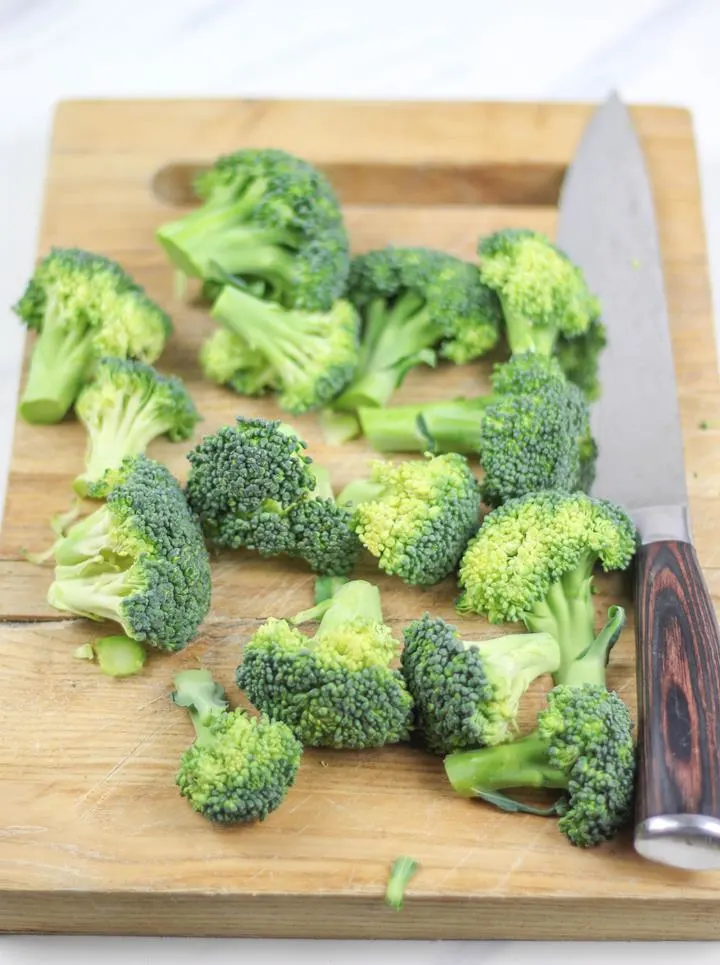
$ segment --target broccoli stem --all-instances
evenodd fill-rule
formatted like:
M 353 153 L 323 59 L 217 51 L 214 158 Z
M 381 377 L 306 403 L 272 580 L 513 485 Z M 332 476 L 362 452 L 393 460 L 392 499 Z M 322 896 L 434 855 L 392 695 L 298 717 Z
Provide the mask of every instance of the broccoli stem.
M 340 493 L 337 498 L 338 505 L 343 506 L 351 510 L 362 503 L 374 501 L 381 498 L 386 489 L 385 485 L 380 483 L 375 483 L 365 479 L 357 479 L 349 483 Z
M 295 265 L 290 249 L 297 247 L 297 239 L 290 231 L 256 226 L 248 222 L 256 206 L 267 190 L 266 181 L 259 179 L 250 184 L 238 199 L 229 198 L 206 204 L 182 218 L 164 225 L 158 230 L 157 237 L 173 264 L 186 275 L 203 278 L 216 276 L 218 267 L 225 273 L 241 276 L 245 275 L 262 278 L 282 287 L 289 283 Z
M 54 559 L 58 566 L 71 566 L 84 563 L 97 557 L 107 545 L 111 526 L 111 516 L 104 505 L 97 510 L 73 526 L 66 535 L 59 538 L 53 548 Z
M 355 619 L 362 618 L 379 623 L 383 623 L 380 594 L 377 587 L 363 580 L 354 580 L 336 586 L 334 594 L 314 606 L 295 615 L 290 621 L 293 625 L 320 620 L 320 625 L 315 635 L 315 640 L 326 634 L 341 630 Z
M 618 639 L 625 623 L 625 610 L 619 606 L 611 606 L 608 611 L 608 619 L 604 626 L 585 651 L 580 653 L 577 659 L 568 667 L 558 674 L 558 682 L 571 686 L 582 686 L 588 684 L 606 687 L 606 671 L 610 652 Z
M 493 395 L 482 397 L 426 404 L 399 406 L 384 408 L 359 408 L 358 415 L 363 433 L 372 446 L 379 452 L 422 452 L 430 450 L 436 453 L 450 453 L 473 454 L 478 452 L 480 446 L 484 411 L 493 402 Z
M 236 334 L 242 337 L 252 349 L 261 352 L 283 379 L 290 384 L 302 375 L 311 358 L 313 337 L 324 337 L 324 330 L 321 325 L 316 325 L 313 313 L 286 310 L 276 303 L 261 300 L 233 286 L 225 286 L 212 308 L 211 315 Z
M 223 688 L 213 680 L 211 672 L 204 669 L 192 669 L 178 672 L 173 679 L 174 689 L 172 699 L 176 705 L 187 708 L 196 733 L 196 742 L 204 747 L 214 743 L 216 739 L 209 728 L 212 720 L 223 715 L 229 709 Z
M 525 624 L 531 632 L 545 632 L 555 637 L 560 646 L 561 656 L 560 666 L 554 676 L 555 684 L 564 683 L 575 661 L 590 648 L 595 638 L 594 625 L 594 610 L 591 591 L 592 574 L 596 556 L 588 555 L 573 572 L 566 574 L 552 586 L 543 600 L 537 603 L 524 619 Z
M 515 356 L 526 353 L 536 353 L 548 357 L 552 355 L 556 344 L 558 332 L 555 328 L 544 326 L 536 326 L 527 318 L 511 310 L 500 292 L 498 292 L 505 320 L 507 339 L 511 355 Z
M 512 788 L 568 788 L 568 777 L 561 769 L 552 767 L 548 759 L 547 746 L 535 731 L 525 737 L 507 744 L 453 753 L 445 758 L 444 763 L 447 776 L 455 791 L 461 796 L 474 797 L 484 792 Z
M 94 651 L 101 671 L 108 676 L 119 678 L 135 675 L 141 671 L 146 661 L 147 653 L 143 645 L 138 641 L 123 635 L 112 635 L 96 640 L 94 646 Z
M 71 566 L 56 567 L 55 578 L 48 591 L 48 603 L 57 609 L 98 621 L 105 619 L 120 623 L 128 636 L 132 633 L 125 623 L 122 609 L 125 599 L 142 588 L 137 585 L 132 567 L 123 570 L 98 560 Z
M 489 681 L 495 685 L 497 701 L 516 708 L 532 683 L 543 674 L 556 674 L 561 662 L 561 650 L 559 644 L 551 634 L 541 632 L 533 633 L 507 634 L 501 637 L 475 642 L 465 641 L 466 648 L 472 647 L 482 658 Z
M 99 481 L 107 470 L 119 468 L 125 458 L 143 453 L 153 439 L 172 429 L 173 421 L 157 403 L 140 396 L 122 397 L 113 408 L 103 414 L 99 426 L 88 426 L 88 442 L 85 471 L 74 481 L 74 491 L 82 496 L 87 496 L 88 486 Z
M 355 380 L 333 403 L 333 408 L 343 411 L 353 411 L 360 407 L 381 407 L 401 384 L 409 370 L 422 362 L 434 365 L 435 355 L 433 347 L 443 334 L 442 325 L 432 317 L 424 300 L 414 292 L 404 292 L 391 307 L 376 300 L 369 305 L 361 349 L 359 370 Z
M 392 864 L 386 888 L 385 902 L 394 910 L 400 911 L 403 905 L 406 890 L 411 880 L 420 868 L 420 864 L 409 856 L 400 856 Z
M 39 334 L 35 343 L 29 369 L 27 382 L 19 406 L 20 414 L 25 421 L 34 424 L 53 424 L 59 422 L 67 413 L 77 397 L 91 362 L 93 353 L 92 343 L 87 331 L 76 326 L 66 327 L 49 323 Z

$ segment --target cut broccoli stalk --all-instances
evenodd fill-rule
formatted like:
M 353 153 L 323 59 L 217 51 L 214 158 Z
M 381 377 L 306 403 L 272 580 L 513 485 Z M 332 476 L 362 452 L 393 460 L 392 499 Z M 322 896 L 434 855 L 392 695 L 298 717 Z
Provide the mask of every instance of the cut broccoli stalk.
M 493 401 L 492 395 L 482 397 L 425 404 L 394 406 L 379 408 L 360 407 L 357 412 L 363 434 L 375 450 L 382 452 L 457 452 L 463 454 L 477 453 L 481 447 L 483 413 Z
M 71 407 L 86 377 L 93 355 L 93 345 L 90 331 L 79 326 L 65 326 L 60 322 L 47 325 L 36 338 L 29 367 L 27 382 L 20 401 L 19 410 L 24 420 L 32 424 L 53 424 L 59 422 Z
M 405 893 L 410 882 L 420 868 L 420 864 L 409 856 L 400 856 L 392 864 L 387 884 L 385 899 L 387 904 L 395 911 L 401 911 L 404 901 Z
M 141 671 L 147 659 L 147 651 L 141 643 L 129 637 L 122 635 L 112 635 L 95 640 L 94 651 L 101 671 L 106 675 L 117 678 L 121 678 L 135 675 Z
M 118 622 L 126 632 L 133 632 L 124 611 L 124 605 L 129 598 L 147 589 L 147 579 L 139 565 L 131 560 L 117 557 L 108 562 L 98 557 L 92 560 L 71 565 L 60 565 L 55 568 L 55 579 L 48 592 L 47 603 L 59 610 L 79 615 L 98 622 L 109 620 Z
M 524 738 L 505 744 L 466 751 L 455 752 L 445 759 L 445 770 L 452 787 L 460 796 L 473 797 L 483 796 L 480 792 L 487 792 L 515 788 L 568 788 L 568 776 L 565 771 L 550 764 L 546 743 L 536 731 Z

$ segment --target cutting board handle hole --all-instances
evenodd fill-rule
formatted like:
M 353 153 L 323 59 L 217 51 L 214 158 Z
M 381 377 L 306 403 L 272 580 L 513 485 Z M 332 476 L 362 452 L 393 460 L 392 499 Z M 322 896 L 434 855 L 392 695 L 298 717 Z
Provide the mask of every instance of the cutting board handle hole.
M 369 163 L 336 163 L 318 166 L 330 177 L 344 205 L 455 205 L 459 206 L 490 205 L 556 206 L 565 169 L 563 165 L 537 162 L 445 166 L 431 164 L 409 165 Z M 158 170 L 152 178 L 152 191 L 157 199 L 167 205 L 186 206 L 194 203 L 192 184 L 196 175 L 207 168 L 207 163 L 186 161 L 169 163 Z

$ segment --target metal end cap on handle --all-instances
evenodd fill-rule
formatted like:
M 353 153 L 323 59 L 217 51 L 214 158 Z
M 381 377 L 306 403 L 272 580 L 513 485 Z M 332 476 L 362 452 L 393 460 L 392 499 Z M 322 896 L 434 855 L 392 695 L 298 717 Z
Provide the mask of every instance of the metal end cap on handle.
M 638 854 L 649 860 L 684 870 L 697 871 L 720 869 L 720 820 L 711 816 L 692 814 L 678 814 L 649 817 L 635 829 L 634 847 Z

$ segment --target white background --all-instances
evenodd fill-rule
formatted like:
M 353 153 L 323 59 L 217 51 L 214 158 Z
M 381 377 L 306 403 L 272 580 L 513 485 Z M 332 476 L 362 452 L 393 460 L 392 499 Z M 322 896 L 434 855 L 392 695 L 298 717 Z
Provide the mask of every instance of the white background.
M 216 95 L 314 97 L 601 100 L 613 87 L 628 101 L 680 104 L 694 110 L 714 282 L 720 293 L 720 1 L 711 0 L 353 0 L 117 0 L 0 0 L 0 501 L 2 505 L 16 393 L 22 332 L 7 307 L 20 293 L 32 266 L 52 103 L 63 97 Z M 670 965 L 679 957 L 690 965 L 719 961 L 720 947 L 710 944 L 581 944 L 217 941 L 0 937 L 0 965 L 95 965 L 99 956 L 112 965 L 155 963 L 224 965 L 246 959 L 257 965 L 276 963 L 361 965 L 371 956 L 377 964 L 440 965 L 542 963 L 594 965 L 615 960 Z

